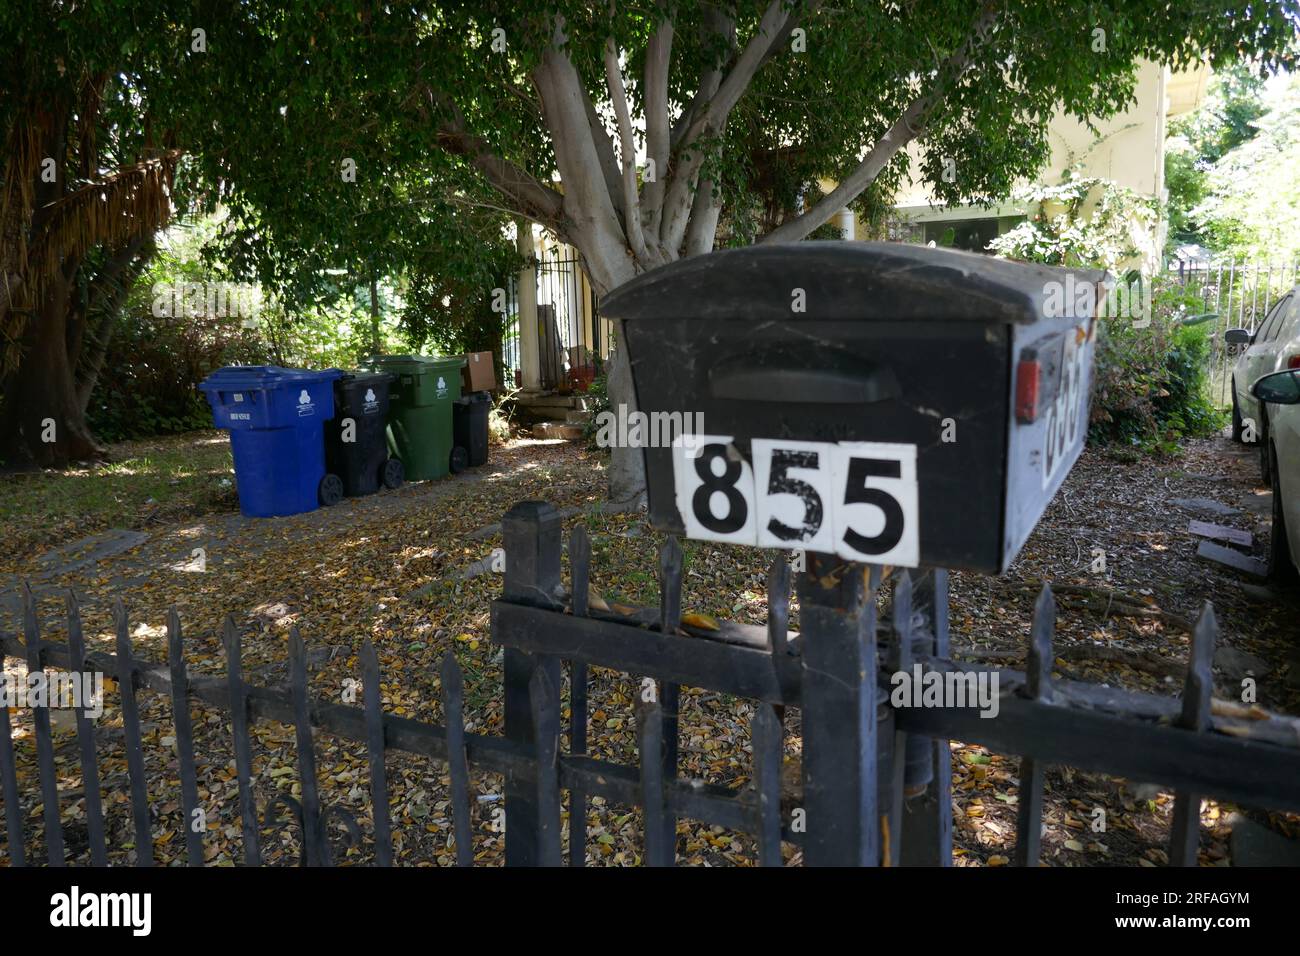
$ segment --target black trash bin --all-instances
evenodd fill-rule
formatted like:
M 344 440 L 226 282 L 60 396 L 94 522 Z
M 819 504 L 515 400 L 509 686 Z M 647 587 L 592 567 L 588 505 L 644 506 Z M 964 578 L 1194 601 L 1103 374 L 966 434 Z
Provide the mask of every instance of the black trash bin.
M 453 419 L 454 445 L 467 449 L 469 466 L 483 465 L 488 459 L 488 425 L 491 406 L 491 395 L 485 391 L 471 393 L 456 400 L 453 405 Z
M 374 493 L 382 485 L 391 489 L 400 486 L 405 478 L 401 460 L 389 456 L 385 431 L 389 405 L 389 388 L 395 377 L 387 373 L 347 373 L 334 382 L 336 417 L 326 425 L 326 455 L 329 471 L 342 477 L 345 495 L 358 496 Z

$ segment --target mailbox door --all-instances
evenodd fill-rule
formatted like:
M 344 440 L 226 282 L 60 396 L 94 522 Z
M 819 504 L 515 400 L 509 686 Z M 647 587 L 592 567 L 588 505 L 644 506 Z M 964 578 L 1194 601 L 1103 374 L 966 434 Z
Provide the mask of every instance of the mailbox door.
M 963 321 L 801 321 L 797 323 L 709 322 L 685 318 L 624 324 L 640 410 L 679 413 L 705 435 L 728 437 L 730 448 L 699 451 L 695 465 L 666 444 L 649 422 L 652 447 L 645 447 L 651 523 L 661 528 L 698 537 L 701 520 L 720 530 L 716 539 L 754 545 L 840 552 L 853 534 L 879 553 L 855 555 L 856 560 L 899 565 L 926 565 L 997 572 L 1000 568 L 1008 409 L 1010 404 L 1009 335 L 1006 325 Z
M 1083 450 L 1088 429 L 1097 327 L 1094 319 L 1089 317 L 1054 319 L 1015 328 L 1012 345 L 1012 372 L 1017 400 L 1008 417 L 1008 491 L 1005 535 L 1001 565 L 1004 570 L 1016 556 Z

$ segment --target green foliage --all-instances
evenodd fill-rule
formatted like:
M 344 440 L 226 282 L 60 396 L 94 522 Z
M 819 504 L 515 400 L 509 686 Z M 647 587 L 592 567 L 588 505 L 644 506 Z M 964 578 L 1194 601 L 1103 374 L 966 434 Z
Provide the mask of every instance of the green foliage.
M 1213 406 L 1208 395 L 1207 370 L 1211 353 L 1211 326 L 1181 324 L 1196 301 L 1176 285 L 1155 291 L 1150 325 L 1140 328 L 1131 318 L 1102 318 L 1095 362 L 1092 411 L 1089 435 L 1090 441 L 1118 443 L 1172 452 L 1180 439 L 1209 433 L 1222 426 L 1222 413 Z
M 1227 154 L 1254 138 L 1258 132 L 1255 122 L 1267 111 L 1262 98 L 1265 79 L 1256 65 L 1244 61 L 1227 65 L 1214 75 L 1204 103 L 1196 110 L 1171 122 L 1165 155 L 1168 229 L 1167 250 L 1186 243 L 1204 244 L 1215 241 L 1199 218 L 1206 212 L 1194 213 L 1210 196 L 1209 170 Z
M 586 393 L 586 405 L 590 415 L 583 428 L 584 438 L 588 447 L 593 450 L 600 450 L 596 440 L 599 431 L 598 416 L 603 412 L 612 410 L 608 390 L 608 376 L 605 368 L 601 364 L 597 369 L 597 373 Z
M 1275 262 L 1291 262 L 1300 256 L 1300 124 L 1300 76 L 1292 75 L 1276 85 L 1261 101 L 1265 111 L 1252 122 L 1258 133 L 1225 153 L 1208 171 L 1206 196 L 1188 214 L 1200 225 L 1208 246 L 1229 256 Z

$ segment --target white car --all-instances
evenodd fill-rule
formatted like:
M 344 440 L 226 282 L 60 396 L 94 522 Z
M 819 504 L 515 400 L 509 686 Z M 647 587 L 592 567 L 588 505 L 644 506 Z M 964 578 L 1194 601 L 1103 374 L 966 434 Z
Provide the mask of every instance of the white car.
M 1259 443 L 1261 475 L 1266 483 L 1270 480 L 1268 438 L 1271 425 L 1267 409 L 1252 394 L 1251 388 L 1261 377 L 1279 370 L 1300 368 L 1300 285 L 1282 297 L 1267 314 L 1253 334 L 1247 329 L 1230 329 L 1225 334 L 1225 340 L 1231 348 L 1241 349 L 1232 374 L 1232 436 L 1234 440 Z
M 1268 457 L 1273 500 L 1270 560 L 1272 576 L 1283 579 L 1293 577 L 1300 564 L 1300 368 L 1291 368 L 1265 375 L 1254 383 L 1251 389 L 1251 397 L 1264 409 L 1270 423 L 1267 442 L 1262 446 L 1262 454 Z

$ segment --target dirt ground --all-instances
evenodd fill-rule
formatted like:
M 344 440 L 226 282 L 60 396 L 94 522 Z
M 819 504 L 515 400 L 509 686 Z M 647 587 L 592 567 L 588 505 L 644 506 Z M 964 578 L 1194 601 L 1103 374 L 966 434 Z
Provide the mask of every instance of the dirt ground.
M 499 735 L 502 721 L 500 653 L 489 641 L 489 602 L 500 592 L 500 576 L 481 570 L 500 541 L 499 518 L 514 501 L 541 497 L 562 510 L 567 528 L 583 522 L 593 543 L 592 584 L 608 601 L 656 605 L 655 555 L 659 539 L 636 514 L 603 514 L 604 471 L 601 456 L 562 442 L 519 441 L 494 449 L 491 464 L 451 480 L 417 485 L 293 518 L 252 521 L 226 509 L 140 523 L 127 514 L 117 532 L 52 542 L 44 557 L 7 554 L 0 583 L 0 629 L 15 630 L 17 582 L 31 580 L 48 640 L 63 640 L 62 595 L 72 587 L 82 605 L 88 644 L 111 649 L 111 599 L 120 595 L 129 610 L 136 654 L 159 662 L 165 658 L 165 612 L 174 605 L 183 619 L 190 672 L 223 673 L 219 631 L 227 613 L 242 631 L 248 680 L 268 686 L 286 679 L 286 634 L 296 625 L 309 643 L 312 693 L 331 700 L 361 674 L 356 653 L 366 637 L 379 649 L 385 710 L 418 720 L 442 720 L 437 662 L 450 647 L 465 673 L 468 730 Z M 951 615 L 955 656 L 1021 666 L 1033 601 L 1043 580 L 1075 588 L 1058 596 L 1057 675 L 1177 695 L 1187 654 L 1188 624 L 1211 600 L 1221 628 L 1215 693 L 1236 698 L 1243 675 L 1257 679 L 1262 706 L 1300 715 L 1300 591 L 1277 589 L 1195 556 L 1198 539 L 1186 530 L 1192 518 L 1250 531 L 1255 555 L 1266 554 L 1269 506 L 1253 457 L 1218 437 L 1189 443 L 1177 458 L 1088 450 L 1009 573 L 999 578 L 954 574 Z M 1163 862 L 1172 797 L 1156 788 L 1053 767 L 1048 773 L 1043 858 L 1048 865 L 1153 865 Z M 1018 758 L 954 743 L 954 833 L 959 865 L 1002 865 L 1014 846 Z M 454 860 L 446 770 L 410 755 L 390 754 L 387 765 L 398 862 L 442 866 Z M 681 718 L 682 773 L 733 787 L 750 781 L 749 703 L 698 689 L 684 689 Z M 765 552 L 686 542 L 685 610 L 752 624 L 765 623 Z M 220 866 L 240 859 L 237 793 L 227 721 L 219 711 L 194 707 L 201 799 L 209 806 L 208 860 Z M 147 761 L 153 786 L 155 853 L 165 863 L 184 856 L 169 703 L 141 692 Z M 597 757 L 635 763 L 635 676 L 596 670 L 591 684 L 591 751 Z M 324 801 L 351 809 L 368 826 L 365 748 L 318 733 L 316 747 Z M 97 723 L 110 835 L 122 863 L 132 858 L 120 711 L 109 708 Z M 594 802 L 588 815 L 588 862 L 618 865 L 640 862 L 641 838 L 637 811 Z M 254 744 L 259 801 L 297 789 L 292 727 L 259 723 Z M 745 835 L 681 820 L 679 863 L 754 863 L 754 843 Z M 84 806 L 73 735 L 59 739 L 62 810 L 71 855 L 84 852 Z M 475 856 L 480 863 L 499 863 L 503 844 L 492 813 L 500 798 L 500 780 L 476 774 Z M 42 840 L 30 724 L 17 712 L 15 745 L 25 785 L 29 842 Z M 1229 820 L 1237 807 L 1206 801 L 1201 862 L 1229 863 Z M 292 830 L 266 829 L 262 837 L 268 863 L 293 863 L 298 847 Z M 1295 819 L 1273 815 L 1276 831 L 1300 836 Z M 340 855 L 340 862 L 368 862 L 365 846 Z M 1107 812 L 1104 835 L 1089 828 L 1098 806 Z M 1216 502 L 1236 512 L 1211 515 L 1197 498 Z M 799 738 L 791 733 L 788 757 L 798 754 Z

